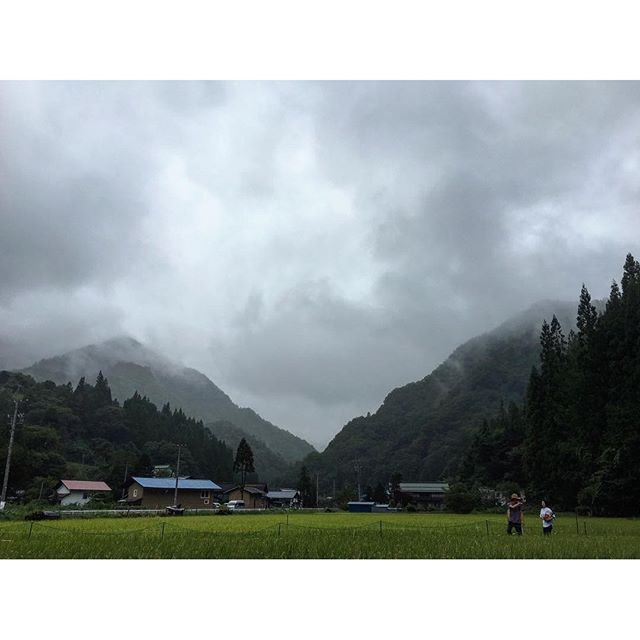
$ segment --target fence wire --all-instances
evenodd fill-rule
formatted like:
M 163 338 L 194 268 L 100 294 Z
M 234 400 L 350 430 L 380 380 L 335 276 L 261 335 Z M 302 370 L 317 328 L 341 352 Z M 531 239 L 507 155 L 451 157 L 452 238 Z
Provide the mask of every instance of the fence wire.
M 24 522 L 16 521 L 0 522 L 0 532 L 18 534 L 22 533 L 31 538 L 41 534 L 51 535 L 57 533 L 72 536 L 115 536 L 119 537 L 151 532 L 161 538 L 183 534 L 202 536 L 244 537 L 270 533 L 279 536 L 300 534 L 307 532 L 330 534 L 376 533 L 380 535 L 405 532 L 431 534 L 474 534 L 478 536 L 504 536 L 507 532 L 507 521 L 481 520 L 457 524 L 418 524 L 388 520 L 374 520 L 358 525 L 348 525 L 320 526 L 296 523 L 283 520 L 260 528 L 246 530 L 222 529 L 214 529 L 184 526 L 173 519 L 141 527 L 117 531 L 108 529 L 98 531 L 39 521 Z M 560 530 L 564 536 L 602 536 L 638 535 L 632 531 L 620 531 L 616 528 L 593 525 L 584 521 L 574 523 L 569 519 L 565 519 L 559 528 L 555 522 L 551 536 L 557 536 Z M 544 536 L 541 522 L 532 521 L 523 523 L 521 532 L 525 536 Z M 511 535 L 517 535 L 515 531 Z

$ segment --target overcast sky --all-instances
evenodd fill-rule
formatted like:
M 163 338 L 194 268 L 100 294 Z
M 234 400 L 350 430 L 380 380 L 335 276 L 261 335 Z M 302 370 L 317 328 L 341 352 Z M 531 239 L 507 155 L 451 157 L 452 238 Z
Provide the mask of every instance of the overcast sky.
M 352 417 L 376 410 L 390 389 L 425 376 L 459 344 L 543 298 L 576 300 L 583 280 L 595 298 L 607 295 L 612 278 L 619 278 L 626 252 L 639 253 L 640 83 L 301 82 L 297 83 L 5 83 L 0 83 L 0 364 L 20 365 L 120 334 L 131 335 L 175 360 L 202 370 L 237 403 L 321 446 Z

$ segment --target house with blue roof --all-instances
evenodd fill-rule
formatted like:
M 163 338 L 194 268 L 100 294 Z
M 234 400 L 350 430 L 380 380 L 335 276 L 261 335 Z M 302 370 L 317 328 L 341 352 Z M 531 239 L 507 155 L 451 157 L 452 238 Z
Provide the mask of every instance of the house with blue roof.
M 176 482 L 176 478 L 150 477 L 132 477 L 127 482 L 127 495 L 126 500 L 128 504 L 139 506 L 150 509 L 162 509 L 168 506 L 173 506 Z M 177 504 L 183 508 L 194 509 L 201 509 L 214 508 L 214 494 L 221 492 L 221 487 L 211 480 L 187 478 L 180 477 L 178 481 L 178 493 Z

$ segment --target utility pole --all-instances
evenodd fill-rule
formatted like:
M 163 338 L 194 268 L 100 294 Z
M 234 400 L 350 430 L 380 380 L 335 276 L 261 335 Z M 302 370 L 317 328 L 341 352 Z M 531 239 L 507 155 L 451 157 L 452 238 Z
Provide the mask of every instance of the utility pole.
M 336 498 L 336 481 L 334 478 L 333 483 L 333 493 L 332 495 L 334 504 L 335 504 Z
M 125 465 L 125 469 L 123 482 L 122 495 L 122 499 L 126 498 L 125 497 L 125 493 L 126 489 L 125 487 L 128 475 L 128 460 Z
M 8 486 L 11 459 L 15 433 L 16 424 L 18 415 L 19 398 L 17 395 L 14 400 L 15 403 L 13 415 L 11 423 L 10 436 L 7 455 L 2 490 L 0 497 L 0 510 L 4 509 L 6 501 L 6 497 Z
M 356 472 L 357 482 L 357 487 L 358 501 L 361 501 L 361 497 L 360 478 L 360 469 L 361 469 L 359 461 L 356 460 L 354 464 L 354 468 Z
M 316 472 L 316 508 L 320 507 L 319 506 L 319 474 L 320 473 Z
M 178 503 L 177 501 L 178 497 L 178 488 L 179 476 L 180 462 L 181 444 L 177 444 L 178 452 L 176 470 L 175 488 L 174 493 L 174 507 L 177 507 Z

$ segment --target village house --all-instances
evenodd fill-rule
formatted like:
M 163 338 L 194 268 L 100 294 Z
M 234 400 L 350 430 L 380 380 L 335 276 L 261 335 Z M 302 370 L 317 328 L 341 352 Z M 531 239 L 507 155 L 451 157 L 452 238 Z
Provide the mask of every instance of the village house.
M 152 473 L 153 477 L 174 477 L 173 471 L 170 465 L 166 464 L 162 465 L 154 465 L 153 471 Z
M 401 502 L 403 506 L 410 504 L 419 505 L 425 508 L 434 509 L 444 509 L 445 493 L 449 487 L 448 483 L 434 482 L 425 482 L 409 483 L 401 482 L 399 485 L 399 493 Z
M 91 498 L 97 495 L 105 495 L 111 492 L 111 488 L 104 482 L 100 481 L 70 480 L 61 480 L 59 485 L 56 490 L 56 498 L 62 506 L 73 505 L 83 505 L 89 502 Z
M 252 484 L 245 484 L 243 489 L 240 485 L 236 485 L 223 492 L 225 502 L 236 500 L 243 500 L 247 509 L 265 509 L 267 506 L 267 485 L 263 483 L 256 483 Z
M 127 484 L 128 488 L 126 502 L 131 505 L 137 505 L 151 509 L 160 509 L 174 505 L 174 499 L 176 483 L 176 478 L 146 477 L 131 477 Z M 184 508 L 193 509 L 202 509 L 213 508 L 214 494 L 220 490 L 219 486 L 210 480 L 186 478 L 180 477 L 178 481 L 178 489 L 177 504 Z
M 274 490 L 267 492 L 266 496 L 269 508 L 300 508 L 301 504 L 301 496 L 300 492 L 294 489 L 281 489 L 279 490 Z

